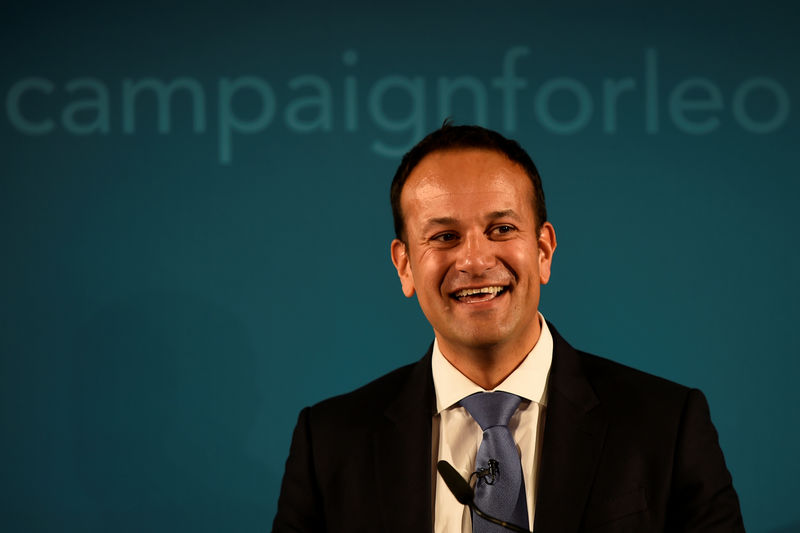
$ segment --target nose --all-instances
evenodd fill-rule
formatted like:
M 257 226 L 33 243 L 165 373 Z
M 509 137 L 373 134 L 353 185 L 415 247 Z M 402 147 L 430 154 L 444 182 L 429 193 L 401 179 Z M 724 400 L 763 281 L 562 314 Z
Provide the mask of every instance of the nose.
M 481 275 L 492 268 L 496 265 L 496 259 L 491 241 L 482 233 L 476 233 L 467 235 L 461 245 L 456 250 L 458 256 L 455 263 L 455 267 L 458 271 L 473 275 Z

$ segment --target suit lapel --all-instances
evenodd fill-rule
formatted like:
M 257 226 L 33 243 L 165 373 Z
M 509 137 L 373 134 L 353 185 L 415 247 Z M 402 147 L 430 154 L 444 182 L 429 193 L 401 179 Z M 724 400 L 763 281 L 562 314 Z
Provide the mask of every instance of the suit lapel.
M 549 381 L 549 395 L 545 418 L 545 426 L 538 484 L 534 530 L 543 533 L 570 533 L 578 531 L 605 438 L 606 418 L 580 364 L 578 354 L 557 332 L 553 326 L 549 324 L 554 340 L 554 352 Z
M 432 531 L 431 462 L 432 447 L 431 440 L 432 418 L 435 413 L 435 403 L 431 367 L 431 353 L 430 348 L 425 357 L 413 366 L 409 378 L 394 402 L 385 410 L 385 417 L 379 424 L 374 436 L 375 471 L 383 524 L 382 531 L 403 533 Z
M 552 325 L 548 324 L 554 340 L 554 353 L 548 386 L 549 393 L 538 485 L 534 530 L 539 533 L 572 533 L 578 531 L 605 438 L 607 419 L 580 365 L 578 354 L 558 333 Z M 382 531 L 402 533 L 432 531 L 432 464 L 431 431 L 435 405 L 429 350 L 425 357 L 413 366 L 409 377 L 394 402 L 386 409 L 384 419 L 378 422 L 374 436 L 374 458 L 380 514 L 383 520 Z

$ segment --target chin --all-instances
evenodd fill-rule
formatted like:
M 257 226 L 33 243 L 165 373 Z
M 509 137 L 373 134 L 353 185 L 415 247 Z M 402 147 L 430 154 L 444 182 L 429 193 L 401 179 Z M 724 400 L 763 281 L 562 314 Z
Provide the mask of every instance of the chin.
M 476 331 L 457 336 L 456 337 L 461 345 L 468 346 L 475 349 L 488 349 L 501 345 L 506 337 L 502 332 L 488 332 L 484 330 L 480 331 Z

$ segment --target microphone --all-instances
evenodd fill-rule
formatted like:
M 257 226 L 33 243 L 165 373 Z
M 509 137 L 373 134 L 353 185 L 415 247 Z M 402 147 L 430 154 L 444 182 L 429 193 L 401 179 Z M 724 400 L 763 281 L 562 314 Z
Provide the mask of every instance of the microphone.
M 474 492 L 468 483 L 449 462 L 442 460 L 437 463 L 437 469 L 451 492 L 456 498 L 459 503 L 472 507 L 474 504 L 473 500 L 474 496 Z
M 459 503 L 469 506 L 478 516 L 488 521 L 517 533 L 532 533 L 531 531 L 488 515 L 479 509 L 474 502 L 474 492 L 468 483 L 448 461 L 440 460 L 437 464 L 437 469 L 448 488 L 455 497 Z

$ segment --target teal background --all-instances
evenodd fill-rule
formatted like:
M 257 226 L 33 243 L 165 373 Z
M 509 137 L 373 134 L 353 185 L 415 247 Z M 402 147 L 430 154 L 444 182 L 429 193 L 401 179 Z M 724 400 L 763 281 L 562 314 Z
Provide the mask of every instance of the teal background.
M 671 2 L 645 6 L 639 2 L 412 2 L 396 8 L 300 1 L 284 5 L 261 2 L 3 4 L 0 10 L 0 87 L 6 108 L 0 118 L 0 458 L 0 529 L 7 531 L 264 531 L 270 529 L 293 424 L 301 407 L 353 388 L 422 354 L 433 337 L 415 302 L 403 298 L 387 252 L 392 233 L 387 188 L 399 158 L 378 153 L 375 142 L 402 150 L 443 120 L 437 93 L 438 77 L 473 76 L 487 88 L 486 125 L 521 141 L 540 168 L 558 243 L 551 283 L 543 291 L 542 311 L 573 345 L 705 391 L 750 532 L 800 532 L 800 411 L 796 395 L 800 361 L 797 217 L 800 83 L 800 11 L 794 2 Z M 197 81 L 205 96 L 206 128 L 195 132 L 190 98 L 175 92 L 168 131 L 159 132 L 155 98 L 143 92 L 135 107 L 135 132 L 123 131 L 123 80 L 153 78 L 167 83 L 182 76 Z M 785 89 L 789 104 L 783 124 L 766 134 L 742 128 L 733 111 L 733 95 L 745 80 L 767 76 Z M 586 87 L 594 109 L 574 132 L 556 134 L 537 115 L 536 98 L 546 81 L 569 77 Z M 220 128 L 232 115 L 247 123 L 265 112 L 264 101 L 254 90 L 239 92 L 228 115 L 220 114 L 220 80 L 259 77 L 274 91 L 273 117 L 259 132 L 231 134 L 231 161 L 220 160 Z M 681 81 L 700 76 L 720 89 L 720 109 L 686 111 L 692 121 L 719 120 L 709 134 L 686 133 L 670 117 L 669 94 Z M 77 78 L 93 78 L 108 89 L 108 130 L 77 135 L 59 117 L 73 103 L 97 94 L 65 89 Z M 17 82 L 33 76 L 51 81 L 53 93 L 27 92 L 17 108 L 31 121 L 54 120 L 53 131 L 35 136 L 20 130 L 9 116 L 8 95 Z M 290 103 L 319 94 L 309 86 L 292 88 L 289 81 L 303 75 L 319 76 L 331 86 L 331 127 L 313 126 L 320 108 L 309 106 L 287 121 Z M 502 74 L 504 56 L 516 46 L 530 50 L 515 61 L 515 74 L 528 85 L 516 91 L 516 128 L 505 125 L 502 92 L 491 83 Z M 644 87 L 646 50 L 653 50 L 658 60 L 658 129 L 647 131 Z M 637 89 L 620 96 L 616 132 L 604 129 L 603 80 L 634 79 Z M 548 101 L 554 120 L 565 124 L 585 110 L 572 93 L 561 91 Z M 752 92 L 747 115 L 762 123 L 776 114 L 776 101 L 768 91 Z M 395 84 L 371 108 L 370 93 L 389 76 L 423 80 L 417 93 Z M 469 93 L 459 93 L 449 113 L 458 124 L 476 121 Z M 85 126 L 98 118 L 94 108 L 72 117 Z M 357 84 L 355 107 L 346 107 L 347 83 Z

